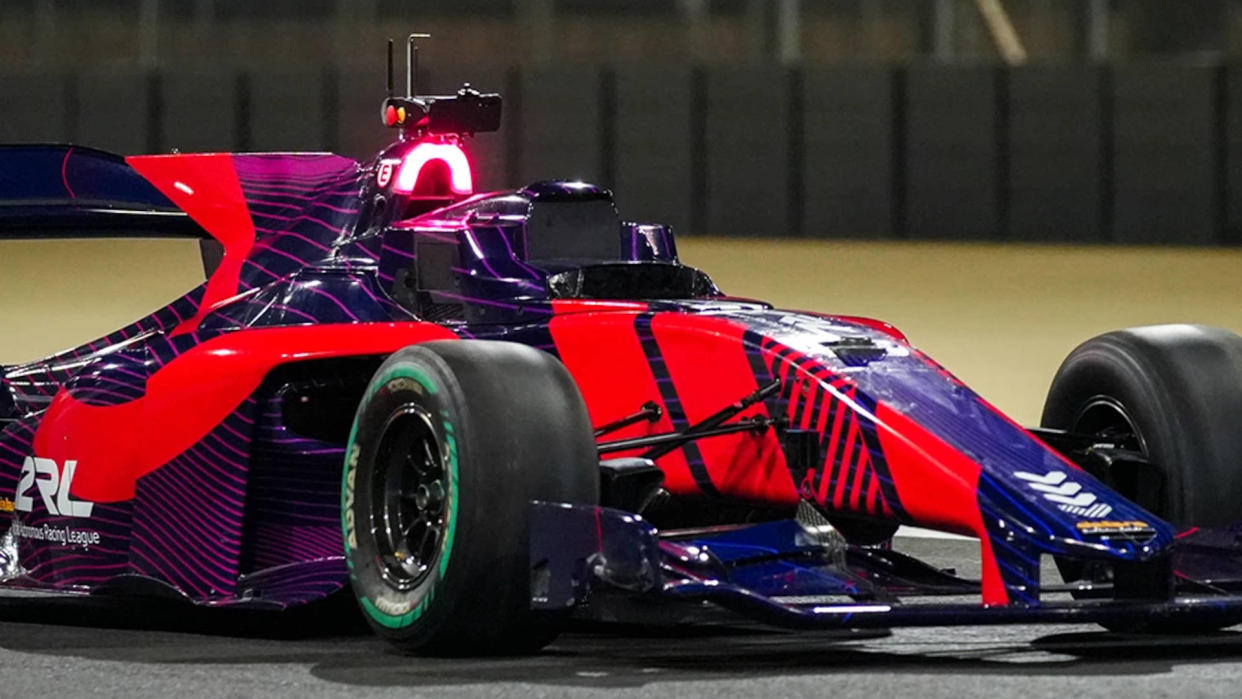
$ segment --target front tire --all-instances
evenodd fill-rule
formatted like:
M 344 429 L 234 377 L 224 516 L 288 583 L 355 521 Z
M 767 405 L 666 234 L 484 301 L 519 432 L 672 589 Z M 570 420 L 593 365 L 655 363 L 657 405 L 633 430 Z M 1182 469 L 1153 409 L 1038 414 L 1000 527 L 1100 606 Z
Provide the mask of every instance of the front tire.
M 530 611 L 529 522 L 530 500 L 594 503 L 598 500 L 598 458 L 587 412 L 579 391 L 564 367 L 551 355 L 514 343 L 464 340 L 426 343 L 409 347 L 391 356 L 376 372 L 359 406 L 348 445 L 343 487 L 343 527 L 352 587 L 366 618 L 376 633 L 405 651 L 440 654 L 507 654 L 532 652 L 551 642 L 558 630 L 557 619 Z
M 1225 526 L 1242 518 L 1242 337 L 1220 328 L 1196 325 L 1163 325 L 1120 330 L 1096 337 L 1080 345 L 1067 357 L 1055 376 L 1043 410 L 1042 426 L 1099 437 L 1143 453 L 1158 471 L 1151 473 L 1104 473 L 1106 484 L 1155 514 L 1177 525 Z
M 1097 475 L 1114 490 L 1159 517 L 1179 526 L 1224 526 L 1242 519 L 1242 386 L 1242 338 L 1223 329 L 1196 325 L 1163 325 L 1115 331 L 1090 339 L 1070 353 L 1055 376 L 1045 404 L 1041 425 L 1090 436 L 1143 454 L 1153 468 L 1112 470 Z M 1236 624 L 1236 615 L 1224 615 L 1219 618 L 1190 624 L 1180 620 L 1142 619 L 1103 625 L 1113 631 L 1163 633 L 1204 633 Z M 1114 578 L 1111 569 L 1099 562 L 1057 560 L 1066 581 L 1087 579 L 1106 584 Z

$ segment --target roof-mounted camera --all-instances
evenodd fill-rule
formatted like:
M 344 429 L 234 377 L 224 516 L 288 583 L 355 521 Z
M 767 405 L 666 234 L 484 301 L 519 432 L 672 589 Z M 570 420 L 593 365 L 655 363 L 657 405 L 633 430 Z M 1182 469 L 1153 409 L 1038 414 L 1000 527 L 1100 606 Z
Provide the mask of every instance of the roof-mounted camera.
M 502 101 L 500 94 L 478 92 L 467 83 L 453 95 L 441 96 L 417 96 L 418 50 L 416 39 L 430 38 L 429 34 L 412 33 L 407 37 L 406 66 L 406 96 L 395 95 L 392 39 L 387 40 L 387 96 L 382 105 L 381 118 L 385 126 L 400 129 L 403 138 L 420 138 L 428 134 L 443 135 L 466 135 L 499 130 Z

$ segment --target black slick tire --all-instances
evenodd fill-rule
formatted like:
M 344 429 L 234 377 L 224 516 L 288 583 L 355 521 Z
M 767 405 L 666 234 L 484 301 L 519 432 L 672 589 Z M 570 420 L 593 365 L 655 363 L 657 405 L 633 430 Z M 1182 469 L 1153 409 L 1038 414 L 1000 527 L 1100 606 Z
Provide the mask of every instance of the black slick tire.
M 466 655 L 518 654 L 536 651 L 556 637 L 558 620 L 530 611 L 529 516 L 531 500 L 594 504 L 598 498 L 598 457 L 589 419 L 579 391 L 563 365 L 548 353 L 514 343 L 462 340 L 412 345 L 390 356 L 376 372 L 358 408 L 347 450 L 343 487 L 342 520 L 352 588 L 373 631 L 402 650 L 427 654 Z
M 1048 394 L 1041 422 L 1044 427 L 1105 436 L 1109 430 L 1132 439 L 1132 446 L 1142 451 L 1158 471 L 1159 481 L 1117 474 L 1105 480 L 1122 494 L 1170 522 L 1184 526 L 1224 526 L 1242 519 L 1242 337 L 1220 328 L 1197 325 L 1161 325 L 1120 330 L 1095 337 L 1073 350 L 1058 370 Z

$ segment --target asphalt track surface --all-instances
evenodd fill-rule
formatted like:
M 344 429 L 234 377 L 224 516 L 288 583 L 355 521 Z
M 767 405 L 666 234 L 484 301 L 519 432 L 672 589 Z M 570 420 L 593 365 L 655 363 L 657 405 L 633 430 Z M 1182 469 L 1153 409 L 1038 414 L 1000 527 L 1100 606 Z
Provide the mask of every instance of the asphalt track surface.
M 1242 694 L 1242 632 L 1179 638 L 1113 635 L 1090 626 L 1032 626 L 912 629 L 862 634 L 795 634 L 722 620 L 703 626 L 654 629 L 585 627 L 572 631 L 538 657 L 501 659 L 429 659 L 398 656 L 363 629 L 329 613 L 326 618 L 212 611 L 189 613 L 160 606 L 10 599 L 0 602 L 0 696 L 5 697 L 396 697 L 448 697 L 647 696 L 683 699 L 734 697 L 989 697 L 1236 697 Z M 902 540 L 906 549 L 969 574 L 974 569 L 974 542 L 933 539 Z

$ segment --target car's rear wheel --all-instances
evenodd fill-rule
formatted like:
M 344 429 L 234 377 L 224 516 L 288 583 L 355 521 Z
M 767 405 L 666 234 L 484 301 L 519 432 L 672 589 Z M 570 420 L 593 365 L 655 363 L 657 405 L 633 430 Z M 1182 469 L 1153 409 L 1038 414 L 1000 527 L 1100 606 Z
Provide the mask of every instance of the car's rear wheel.
M 366 618 L 377 633 L 404 650 L 440 654 L 507 654 L 535 651 L 553 639 L 558 629 L 556 619 L 530 611 L 528 540 L 530 500 L 593 503 L 598 499 L 598 458 L 585 405 L 570 375 L 552 355 L 511 343 L 464 340 L 418 344 L 392 355 L 376 372 L 358 408 L 348 447 L 343 487 L 343 522 L 352 587 Z
M 1242 519 L 1242 387 L 1242 338 L 1223 329 L 1194 325 L 1164 325 L 1115 331 L 1090 339 L 1072 351 L 1055 375 L 1043 410 L 1042 426 L 1084 435 L 1142 455 L 1149 465 L 1120 461 L 1098 476 L 1110 487 L 1153 514 L 1180 526 L 1223 526 Z M 1107 626 L 1114 630 L 1170 633 L 1208 631 L 1234 624 L 1233 614 L 1194 624 L 1149 618 Z M 1111 583 L 1112 571 L 1106 563 L 1057 560 L 1065 579 Z

